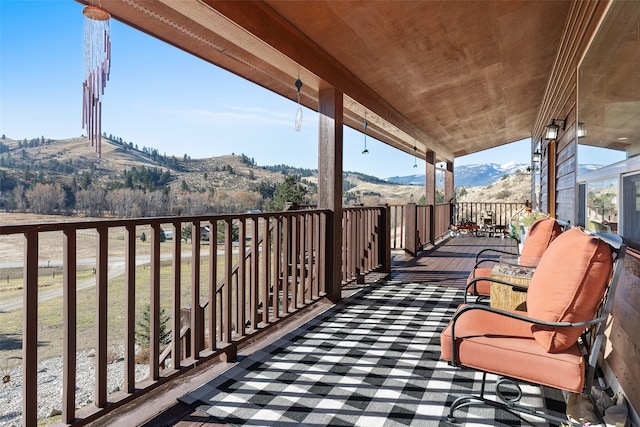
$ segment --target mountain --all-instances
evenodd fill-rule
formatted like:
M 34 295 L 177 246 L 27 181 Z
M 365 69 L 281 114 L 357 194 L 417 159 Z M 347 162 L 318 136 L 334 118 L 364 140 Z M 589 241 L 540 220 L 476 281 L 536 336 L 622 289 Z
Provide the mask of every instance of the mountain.
M 509 162 L 501 165 L 493 163 L 487 164 L 478 164 L 457 166 L 454 170 L 456 186 L 470 187 L 473 186 L 486 186 L 506 176 L 510 176 L 516 173 L 516 171 L 524 172 L 529 165 L 521 163 Z M 386 181 L 393 183 L 408 185 L 424 185 L 425 179 L 425 174 L 420 175 L 396 176 L 387 178 Z
M 397 176 L 386 178 L 385 181 L 396 184 L 407 185 L 419 185 L 421 186 L 425 184 L 425 175 L 415 174 L 416 175 L 401 176 Z
M 529 165 L 525 163 L 509 162 L 501 165 L 496 163 L 484 164 L 461 165 L 454 168 L 455 180 L 455 185 L 465 187 L 478 187 L 487 186 L 508 176 L 512 176 L 518 172 L 526 172 Z M 425 179 L 424 173 L 404 176 L 395 176 L 386 178 L 386 182 L 408 185 L 424 185 Z M 578 164 L 578 176 L 592 171 L 602 167 L 602 165 L 596 164 Z

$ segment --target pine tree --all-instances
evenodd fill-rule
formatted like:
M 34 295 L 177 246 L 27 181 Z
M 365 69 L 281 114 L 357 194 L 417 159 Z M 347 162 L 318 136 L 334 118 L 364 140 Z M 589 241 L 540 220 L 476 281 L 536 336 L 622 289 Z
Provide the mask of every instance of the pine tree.
M 150 304 L 147 303 L 144 307 L 141 318 L 137 323 L 136 334 L 135 332 L 137 344 L 144 348 L 148 348 L 150 344 L 150 335 L 151 321 Z M 169 328 L 170 317 L 164 309 L 160 309 L 160 314 L 159 343 L 165 345 L 171 343 L 171 331 Z

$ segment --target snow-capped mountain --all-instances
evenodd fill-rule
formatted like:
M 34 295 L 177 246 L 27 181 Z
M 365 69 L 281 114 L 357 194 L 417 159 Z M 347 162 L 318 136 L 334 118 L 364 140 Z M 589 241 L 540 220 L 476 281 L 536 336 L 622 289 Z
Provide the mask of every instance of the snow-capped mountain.
M 484 164 L 464 165 L 455 167 L 454 171 L 455 179 L 455 185 L 468 186 L 482 186 L 487 185 L 496 181 L 507 175 L 511 175 L 518 171 L 525 172 L 528 165 L 511 162 L 503 164 Z M 425 175 L 410 175 L 408 176 L 400 176 L 390 177 L 385 180 L 390 182 L 408 185 L 424 185 L 425 179 Z
M 512 161 L 504 164 L 497 164 L 493 163 L 487 164 L 477 164 L 456 166 L 454 170 L 455 182 L 456 186 L 472 187 L 488 185 L 501 179 L 505 176 L 513 175 L 517 171 L 526 172 L 529 164 L 523 163 L 517 163 Z M 406 185 L 424 185 L 425 181 L 425 174 L 419 175 L 400 176 L 386 178 L 386 181 Z M 585 164 L 579 164 L 578 169 L 579 175 L 584 173 L 601 167 L 601 165 Z

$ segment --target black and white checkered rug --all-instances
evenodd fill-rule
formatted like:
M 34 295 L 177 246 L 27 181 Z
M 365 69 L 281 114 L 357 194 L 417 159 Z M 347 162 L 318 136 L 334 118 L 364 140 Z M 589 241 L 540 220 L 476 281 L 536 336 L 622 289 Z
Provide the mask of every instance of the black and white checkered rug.
M 389 281 L 363 290 L 267 347 L 243 359 L 221 376 L 184 396 L 181 401 L 205 411 L 221 423 L 232 425 L 293 426 L 445 426 L 449 403 L 461 395 L 479 391 L 481 374 L 450 367 L 440 359 L 440 332 L 463 297 L 460 289 L 420 284 Z M 474 406 L 455 412 L 461 425 L 496 425 L 511 426 L 548 424 L 534 419 L 526 423 L 509 413 L 484 406 Z M 523 386 L 523 402 L 538 406 L 543 402 L 549 408 L 565 412 L 561 392 L 532 386 Z

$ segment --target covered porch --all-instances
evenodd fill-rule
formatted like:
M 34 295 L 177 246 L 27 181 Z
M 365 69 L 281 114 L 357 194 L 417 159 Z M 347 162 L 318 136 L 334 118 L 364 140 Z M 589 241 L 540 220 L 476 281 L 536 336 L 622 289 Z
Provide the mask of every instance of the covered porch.
M 471 235 L 460 235 L 421 251 L 416 258 L 395 253 L 390 275 L 371 273 L 364 284 L 345 287 L 342 300 L 336 304 L 321 303 L 265 339 L 258 340 L 244 351 L 239 351 L 237 363 L 214 366 L 177 386 L 160 388 L 134 408 L 122 408 L 94 425 L 111 425 L 120 422 L 149 426 L 272 425 L 342 425 L 399 426 L 452 425 L 446 418 L 449 404 L 460 395 L 479 391 L 480 379 L 477 373 L 452 367 L 440 359 L 440 332 L 462 299 L 467 274 L 473 267 L 475 254 L 484 247 L 516 251 L 515 240 Z M 515 415 L 488 407 L 473 406 L 459 415 L 465 425 L 489 425 L 512 426 L 529 425 Z M 540 386 L 524 385 L 523 403 L 561 414 L 565 412 L 565 399 L 560 391 Z M 539 426 L 540 420 L 530 416 L 529 421 Z
M 25 370 L 23 423 L 28 426 L 37 424 L 38 282 L 38 241 L 40 233 L 58 232 L 64 260 L 64 371 L 62 423 L 112 422 L 118 410 L 134 417 L 133 407 L 150 404 L 147 415 L 158 408 L 152 393 L 187 383 L 158 418 L 171 417 L 178 423 L 206 417 L 203 422 L 234 423 L 230 417 L 274 416 L 233 412 L 226 415 L 208 413 L 215 392 L 184 398 L 185 404 L 203 401 L 201 406 L 175 407 L 175 400 L 208 381 L 202 375 L 213 359 L 242 364 L 244 345 L 282 338 L 289 339 L 286 319 L 300 320 L 300 330 L 306 331 L 303 316 L 310 315 L 347 328 L 350 304 L 369 322 L 368 314 L 379 323 L 365 333 L 376 338 L 375 328 L 385 328 L 379 339 L 390 335 L 409 349 L 404 339 L 416 340 L 420 354 L 402 354 L 391 348 L 381 350 L 385 359 L 425 360 L 435 373 L 419 380 L 415 393 L 462 388 L 471 386 L 472 377 L 446 377 L 447 368 L 439 364 L 432 344 L 441 322 L 461 298 L 461 287 L 483 238 L 456 236 L 434 251 L 419 252 L 446 233 L 454 187 L 454 158 L 531 136 L 531 156 L 540 147 L 539 192 L 533 199 L 540 210 L 575 223 L 577 158 L 576 68 L 600 22 L 618 1 L 391 2 L 291 2 L 161 1 L 127 0 L 108 2 L 80 0 L 106 9 L 112 17 L 245 78 L 319 112 L 318 161 L 318 208 L 305 212 L 102 221 L 72 225 L 0 226 L 1 234 L 22 234 L 25 243 L 24 330 L 22 346 Z M 342 205 L 343 126 L 360 129 L 366 115 L 368 134 L 393 147 L 425 160 L 425 207 L 412 206 L 403 249 L 419 257 L 391 265 L 392 225 L 389 206 L 346 209 Z M 78 410 L 75 405 L 77 240 L 83 229 L 95 230 L 96 373 L 94 402 L 91 409 Z M 117 228 L 126 255 L 122 325 L 127 366 L 122 388 L 114 395 L 107 392 L 108 339 L 110 234 Z M 608 379 L 619 379 L 635 408 L 638 402 L 638 352 L 637 309 L 622 298 L 614 314 L 613 342 L 623 351 L 609 350 Z M 141 381 L 135 378 L 135 303 L 137 297 L 136 234 L 143 227 L 151 233 L 146 256 L 151 266 L 143 284 L 151 302 L 149 376 Z M 207 264 L 208 271 L 186 268 L 180 238 L 167 245 L 171 255 L 162 263 L 160 235 L 163 226 L 173 227 L 173 236 L 179 236 L 184 222 L 196 237 L 206 222 L 212 236 L 222 233 L 224 247 L 204 253 L 196 243 L 189 248 L 193 265 Z M 436 420 L 435 408 L 425 402 L 397 409 L 382 395 L 373 412 L 389 409 L 396 419 Z M 171 346 L 160 348 L 161 291 L 170 294 Z M 360 284 L 373 271 L 391 274 L 388 280 L 372 283 L 352 295 L 345 295 L 344 282 Z M 395 334 L 396 314 L 407 324 L 428 325 L 414 339 Z M 435 201 L 435 169 L 439 162 L 445 162 L 444 205 Z M 543 139 L 545 127 L 561 118 L 563 133 L 556 139 Z M 479 423 L 493 425 L 507 415 L 479 412 Z M 289 414 L 296 423 L 307 412 L 314 398 Z M 341 338 L 363 345 L 358 326 Z M 637 277 L 629 278 L 625 293 L 637 299 Z M 181 313 L 185 301 L 192 303 L 188 319 L 182 324 Z M 371 376 L 383 387 L 389 371 Z M 431 396 L 443 411 L 449 398 Z M 388 396 L 399 395 L 398 385 L 391 380 Z M 330 375 L 318 387 L 327 388 L 337 377 Z M 238 229 L 237 242 L 252 242 L 234 247 L 234 225 Z M 343 421 L 348 424 L 359 422 L 350 412 Z M 381 299 L 389 300 L 390 309 L 376 305 Z M 291 352 L 289 344 L 282 344 L 277 351 Z M 403 365 L 383 366 L 385 370 L 404 369 Z M 166 276 L 161 272 L 170 262 L 172 271 Z M 492 245 L 509 242 L 494 236 Z M 190 296 L 181 296 L 183 280 Z M 405 318 L 416 306 L 415 315 L 415 320 Z M 345 402 L 331 401 L 334 406 L 346 407 Z M 280 386 L 276 378 L 264 385 Z M 248 368 L 233 377 L 248 375 Z M 267 324 L 269 335 L 259 332 Z

